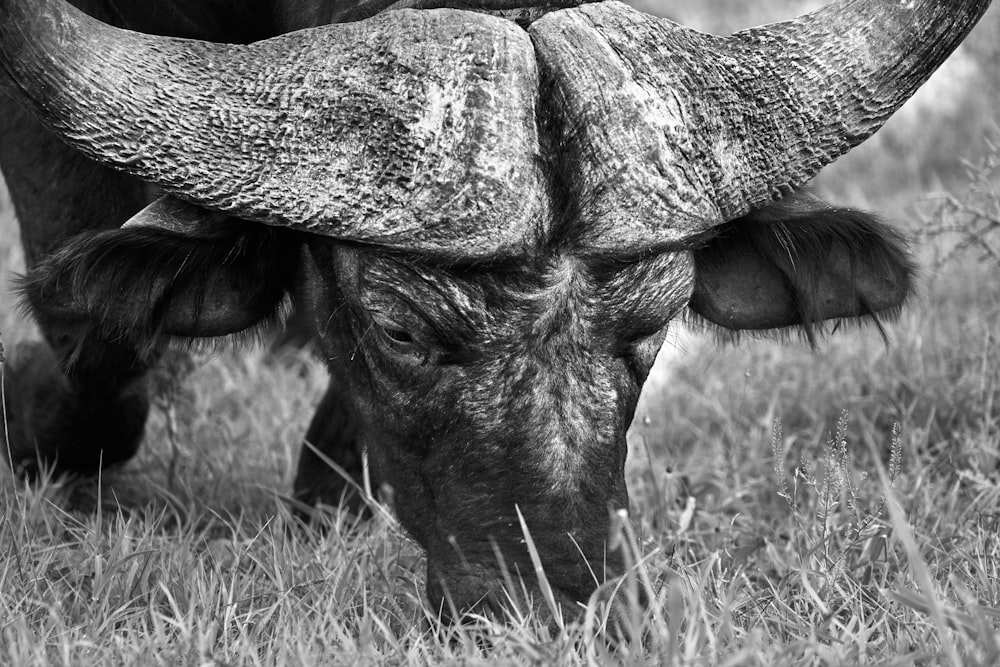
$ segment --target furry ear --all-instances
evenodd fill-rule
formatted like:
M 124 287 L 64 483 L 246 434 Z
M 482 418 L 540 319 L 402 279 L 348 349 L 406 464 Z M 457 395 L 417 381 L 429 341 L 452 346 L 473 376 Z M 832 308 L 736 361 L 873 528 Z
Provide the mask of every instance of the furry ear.
M 877 314 L 895 315 L 910 294 L 915 270 L 905 241 L 897 232 L 867 213 L 849 209 L 832 208 L 808 194 L 800 194 L 732 222 L 720 229 L 704 246 L 694 251 L 696 280 L 690 308 L 697 316 L 733 331 L 800 327 L 811 343 L 815 342 L 814 326 L 827 319 L 869 317 L 881 328 Z
M 214 230 L 212 236 L 196 238 L 176 232 L 145 228 L 126 228 L 79 235 L 39 263 L 21 280 L 20 288 L 36 317 L 55 328 L 70 332 L 94 327 L 109 340 L 126 341 L 144 355 L 152 350 L 162 336 L 193 337 L 216 337 L 244 331 L 276 315 L 287 293 L 293 287 L 300 247 L 296 234 L 242 221 Z

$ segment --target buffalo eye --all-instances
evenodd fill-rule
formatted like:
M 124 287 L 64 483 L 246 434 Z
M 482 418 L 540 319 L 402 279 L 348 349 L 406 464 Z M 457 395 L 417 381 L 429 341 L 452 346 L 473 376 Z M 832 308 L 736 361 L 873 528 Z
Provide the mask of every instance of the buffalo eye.
M 415 329 L 382 313 L 374 312 L 372 314 L 379 344 L 384 353 L 397 361 L 406 365 L 425 365 L 431 361 L 434 355 L 431 347 Z

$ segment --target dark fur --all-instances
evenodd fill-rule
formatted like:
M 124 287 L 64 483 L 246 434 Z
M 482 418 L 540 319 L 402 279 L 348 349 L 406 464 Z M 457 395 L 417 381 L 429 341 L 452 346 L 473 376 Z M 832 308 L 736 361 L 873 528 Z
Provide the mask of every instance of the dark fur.
M 60 358 L 48 344 L 36 342 L 22 344 L 15 349 L 5 377 L 7 430 L 12 465 L 16 471 L 33 480 L 40 473 L 39 466 L 50 467 L 55 473 L 96 474 L 101 468 L 126 461 L 137 451 L 143 435 L 149 404 L 144 376 L 147 367 L 135 364 L 129 352 L 116 345 L 102 345 L 99 353 L 86 356 L 68 377 L 60 367 Z M 0 447 L 5 444 L 0 430 Z

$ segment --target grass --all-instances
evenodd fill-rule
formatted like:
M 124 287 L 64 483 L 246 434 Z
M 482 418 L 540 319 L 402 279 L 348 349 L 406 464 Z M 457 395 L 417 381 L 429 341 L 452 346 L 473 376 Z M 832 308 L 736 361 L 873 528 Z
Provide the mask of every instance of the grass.
M 980 334 L 996 325 L 994 304 L 980 331 L 944 342 L 960 325 L 934 330 L 931 312 L 911 312 L 899 327 L 897 347 L 887 352 L 865 336 L 832 344 L 818 368 L 802 350 L 775 365 L 778 348 L 770 343 L 681 364 L 660 409 L 674 425 L 657 438 L 639 435 L 630 466 L 634 535 L 623 529 L 622 541 L 645 557 L 637 582 L 655 602 L 647 613 L 632 608 L 625 616 L 626 638 L 614 658 L 642 664 L 842 664 L 891 659 L 938 664 L 954 651 L 965 664 L 992 664 L 996 654 L 1000 577 L 1000 485 L 997 478 L 996 418 L 986 410 L 997 390 L 997 352 Z M 505 626 L 484 621 L 479 632 L 439 628 L 421 598 L 423 566 L 419 551 L 385 513 L 360 524 L 341 513 L 330 514 L 326 532 L 299 531 L 276 494 L 288 489 L 298 434 L 324 378 L 312 361 L 293 355 L 279 364 L 235 357 L 202 363 L 170 403 L 159 403 L 140 459 L 99 482 L 53 482 L 25 488 L 8 478 L 0 488 L 5 556 L 0 572 L 0 660 L 7 664 L 250 664 L 513 663 L 605 664 L 609 648 L 593 638 L 604 612 L 595 606 L 587 624 L 552 630 L 537 618 L 514 618 Z M 876 473 L 880 459 L 899 461 L 893 488 L 902 513 L 879 511 L 888 492 Z M 850 403 L 850 420 L 823 410 Z M 894 419 L 907 416 L 908 429 L 894 436 Z M 915 394 L 909 385 L 923 381 L 927 391 Z M 175 436 L 166 436 L 170 419 L 177 423 Z
M 173 355 L 174 373 L 163 373 L 142 452 L 133 462 L 99 480 L 50 480 L 26 487 L 6 472 L 0 481 L 0 665 L 146 664 L 185 665 L 358 664 L 647 664 L 688 665 L 997 664 L 1000 656 L 1000 301 L 993 265 L 966 254 L 927 274 L 922 295 L 891 328 L 890 347 L 873 331 L 841 331 L 814 353 L 801 344 L 752 341 L 725 349 L 691 334 L 668 346 L 646 390 L 630 436 L 631 521 L 617 521 L 616 540 L 638 564 L 622 584 L 624 604 L 614 614 L 596 597 L 580 621 L 549 624 L 531 613 L 467 628 L 440 627 L 423 599 L 423 556 L 386 511 L 362 523 L 335 509 L 325 517 L 326 531 L 301 530 L 284 507 L 302 434 L 327 380 L 319 363 L 293 352 L 274 359 L 257 350 L 213 357 Z M 957 93 L 917 100 L 924 112 L 903 112 L 874 143 L 822 175 L 819 187 L 837 199 L 890 212 L 901 223 L 918 218 L 915 202 L 931 187 L 962 188 L 961 156 L 980 161 L 998 97 L 973 71 Z M 0 291 L 0 336 L 8 355 L 37 334 L 5 288 Z M 0 191 L 0 266 L 5 274 L 23 265 L 10 203 Z M 969 48 L 980 71 L 995 74 L 995 7 L 982 37 L 974 35 Z M 975 193 L 945 200 L 988 210 L 997 175 L 977 172 Z M 713 4 L 675 4 L 707 28 L 721 29 Z M 743 3 L 730 22 L 757 22 L 764 3 Z M 970 210 L 955 206 L 931 217 L 941 230 Z M 946 253 L 967 239 L 960 226 L 957 240 L 932 239 L 932 248 Z M 619 627 L 612 645 L 600 633 L 606 618 Z M 955 124 L 950 104 L 958 99 L 969 117 Z M 647 610 L 630 603 L 641 589 L 652 602 Z

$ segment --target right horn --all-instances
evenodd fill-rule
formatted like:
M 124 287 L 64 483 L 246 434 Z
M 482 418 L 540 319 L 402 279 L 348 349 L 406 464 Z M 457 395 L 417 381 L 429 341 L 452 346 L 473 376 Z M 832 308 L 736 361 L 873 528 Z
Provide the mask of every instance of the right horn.
M 571 184 L 583 209 L 579 213 L 581 246 L 603 252 L 633 253 L 669 246 L 773 201 L 802 186 L 822 168 L 873 134 L 916 90 L 954 50 L 990 5 L 990 0 L 839 0 L 807 16 L 722 37 L 709 35 L 636 11 L 618 2 L 605 2 L 551 13 L 529 28 L 563 128 Z

